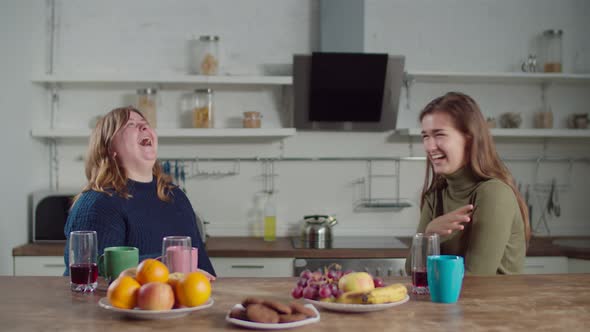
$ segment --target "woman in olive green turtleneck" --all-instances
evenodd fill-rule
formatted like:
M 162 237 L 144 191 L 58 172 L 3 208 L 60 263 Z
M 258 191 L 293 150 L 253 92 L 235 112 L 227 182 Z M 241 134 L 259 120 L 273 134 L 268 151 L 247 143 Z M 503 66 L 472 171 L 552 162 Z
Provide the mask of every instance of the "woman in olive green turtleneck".
M 530 237 L 530 227 L 528 221 L 528 211 L 522 197 L 515 187 L 510 173 L 498 156 L 490 132 L 477 104 L 471 97 L 461 93 L 450 92 L 431 101 L 420 114 L 423 143 L 427 157 L 426 174 L 421 197 L 421 213 L 418 232 L 439 234 L 441 238 L 441 254 L 459 255 L 464 257 L 466 273 L 484 275 L 522 273 L 527 244 Z M 411 265 L 407 259 L 406 270 Z

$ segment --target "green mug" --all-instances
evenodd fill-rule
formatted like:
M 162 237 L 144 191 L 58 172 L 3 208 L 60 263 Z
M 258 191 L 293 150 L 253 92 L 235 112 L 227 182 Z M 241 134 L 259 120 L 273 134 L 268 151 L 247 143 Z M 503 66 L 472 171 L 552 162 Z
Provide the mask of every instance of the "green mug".
M 98 264 L 99 266 L 99 272 L 101 276 L 105 277 L 109 283 L 113 280 L 117 278 L 122 271 L 128 268 L 135 267 L 139 264 L 139 251 L 137 247 L 119 246 L 117 247 L 109 247 L 105 248 L 104 252 L 99 258 Z

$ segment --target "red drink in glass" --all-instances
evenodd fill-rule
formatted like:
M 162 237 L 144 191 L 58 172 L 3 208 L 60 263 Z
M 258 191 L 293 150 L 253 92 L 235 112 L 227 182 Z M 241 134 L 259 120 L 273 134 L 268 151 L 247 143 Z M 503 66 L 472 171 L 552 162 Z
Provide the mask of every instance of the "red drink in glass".
M 96 263 L 78 263 L 70 265 L 70 274 L 72 283 L 81 285 L 92 284 L 97 281 L 98 273 L 98 268 Z
M 427 276 L 427 272 L 425 271 L 413 271 L 412 274 L 412 283 L 414 287 L 428 287 Z

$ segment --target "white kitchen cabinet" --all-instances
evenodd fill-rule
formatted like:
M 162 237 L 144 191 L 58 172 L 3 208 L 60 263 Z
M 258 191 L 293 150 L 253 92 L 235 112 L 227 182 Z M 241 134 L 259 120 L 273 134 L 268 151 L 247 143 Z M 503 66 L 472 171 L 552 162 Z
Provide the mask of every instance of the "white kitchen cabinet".
M 231 257 L 209 257 L 212 263 L 218 277 L 222 278 L 225 277 L 289 277 L 293 276 L 293 258 L 253 258 Z
M 578 259 L 573 258 L 569 258 L 568 261 L 568 273 L 590 273 L 590 260 Z
M 540 256 L 538 257 L 526 257 L 525 259 L 524 274 L 555 274 L 568 273 L 568 257 L 559 256 L 555 257 L 551 256 Z
M 64 256 L 13 256 L 14 271 L 14 276 L 62 276 L 65 270 Z

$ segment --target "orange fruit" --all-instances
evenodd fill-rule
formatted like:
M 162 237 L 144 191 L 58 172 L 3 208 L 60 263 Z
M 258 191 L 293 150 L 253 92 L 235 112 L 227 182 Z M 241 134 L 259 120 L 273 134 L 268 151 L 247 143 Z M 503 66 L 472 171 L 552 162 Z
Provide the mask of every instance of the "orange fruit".
M 135 279 L 129 276 L 125 275 L 118 278 L 111 283 L 108 288 L 107 293 L 107 297 L 111 305 L 118 308 L 127 309 L 132 309 L 136 306 L 137 302 L 137 298 L 138 292 L 141 286 Z
M 181 272 L 173 272 L 175 273 L 170 273 L 168 279 L 167 283 L 171 286 L 173 290 L 175 289 L 180 280 L 184 278 L 185 274 Z
M 141 285 L 151 282 L 160 282 L 167 283 L 169 275 L 169 271 L 165 264 L 155 259 L 146 259 L 139 264 L 137 268 L 136 275 L 136 279 Z
M 191 307 L 198 306 L 204 304 L 209 300 L 211 293 L 211 285 L 206 275 L 198 271 L 196 272 L 192 272 L 188 274 L 178 282 L 175 288 L 175 292 L 176 298 L 180 305 Z

